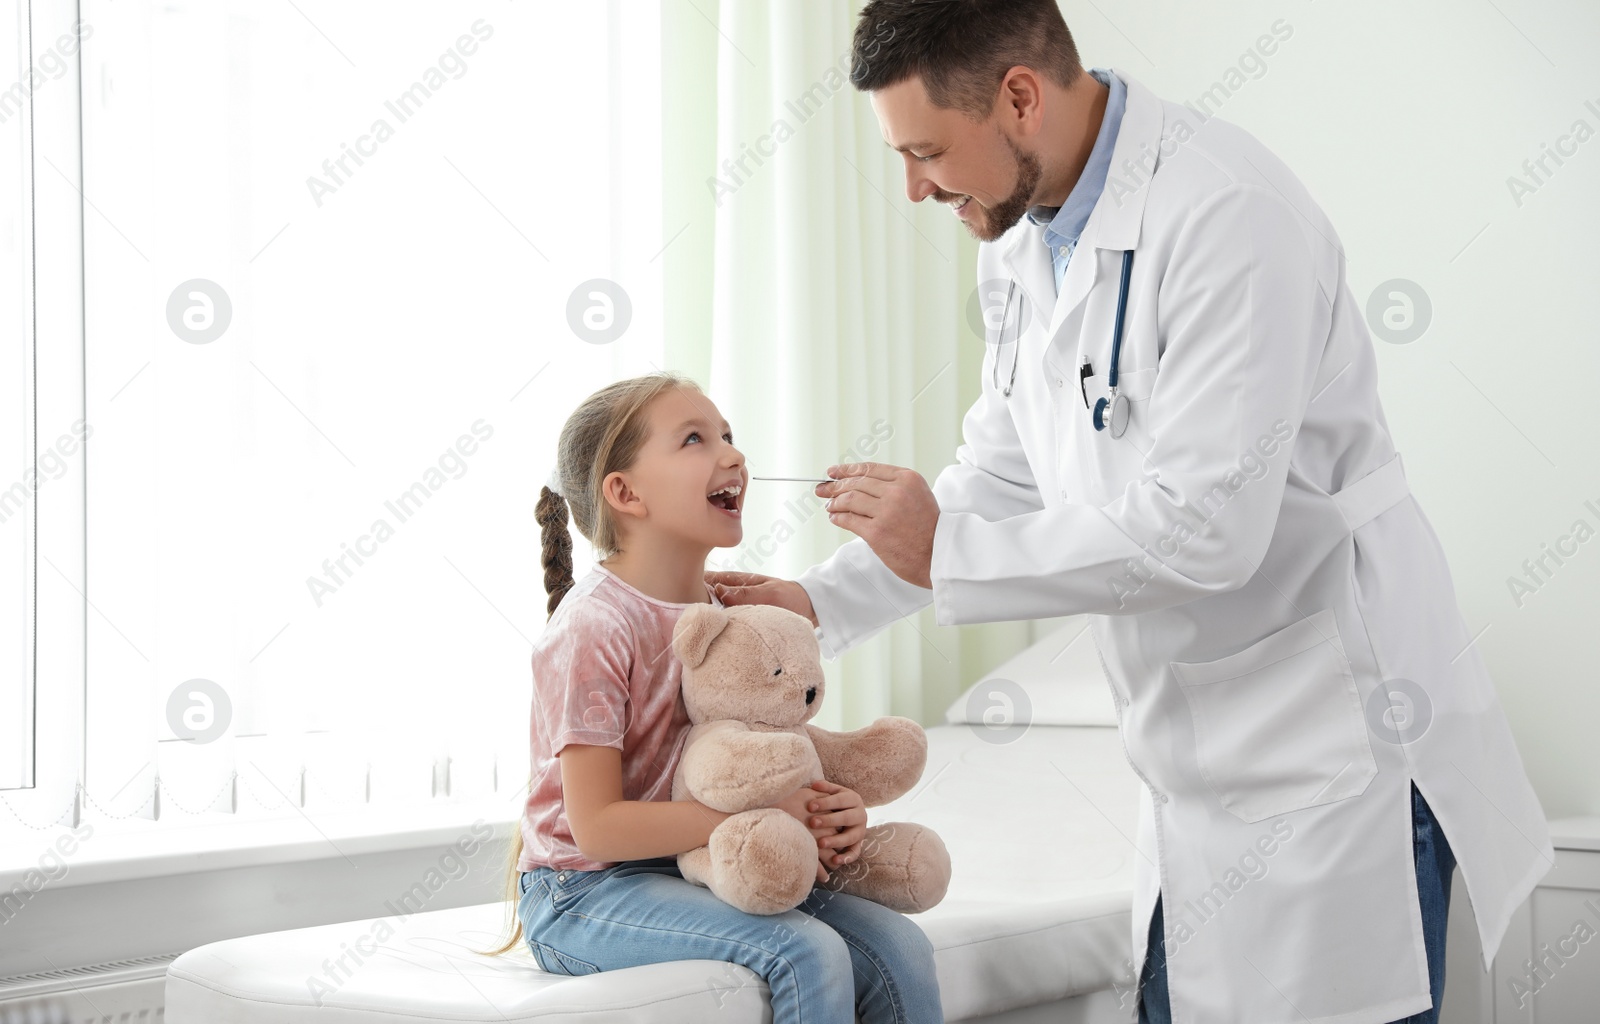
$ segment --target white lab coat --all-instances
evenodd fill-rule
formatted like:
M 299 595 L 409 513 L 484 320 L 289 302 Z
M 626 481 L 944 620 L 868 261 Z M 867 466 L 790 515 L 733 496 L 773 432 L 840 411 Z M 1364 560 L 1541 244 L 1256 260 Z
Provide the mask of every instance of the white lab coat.
M 1131 938 L 1137 979 L 1157 891 L 1163 896 L 1172 1020 L 1181 1024 L 1385 1024 L 1432 1005 L 1414 874 L 1409 784 L 1414 780 L 1445 830 L 1473 905 L 1487 969 L 1512 913 L 1554 861 L 1549 833 L 1483 662 L 1459 611 L 1443 549 L 1408 487 L 1378 399 L 1374 352 L 1336 231 L 1289 167 L 1240 127 L 1161 99 L 1120 71 L 1128 97 L 1107 180 L 1056 296 L 1042 227 L 1026 219 L 979 252 L 979 282 L 1017 282 L 1028 303 L 1013 394 L 1005 399 L 990 378 L 1006 383 L 1017 342 L 987 345 L 981 396 L 964 417 L 964 443 L 932 486 L 941 510 L 933 540 L 931 591 L 899 580 L 858 537 L 798 578 L 815 604 L 823 653 L 831 659 L 931 600 L 941 626 L 1088 613 L 1117 705 L 1127 757 L 1143 781 Z M 1121 440 L 1094 430 L 1078 385 L 1080 361 L 1092 360 L 1088 404 L 1105 393 L 1122 249 L 1135 249 L 1121 362 L 1121 388 L 1132 400 L 1130 425 Z M 1410 719 L 1370 711 L 1391 692 L 1414 695 Z

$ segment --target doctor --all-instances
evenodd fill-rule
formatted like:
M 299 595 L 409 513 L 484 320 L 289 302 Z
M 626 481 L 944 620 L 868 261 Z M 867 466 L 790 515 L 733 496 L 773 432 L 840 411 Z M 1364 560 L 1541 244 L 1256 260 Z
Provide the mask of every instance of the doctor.
M 979 398 L 963 419 L 964 443 L 931 487 L 913 470 L 869 462 L 829 468 L 829 519 L 858 536 L 793 582 L 740 573 L 709 573 L 726 603 L 778 603 L 813 619 L 824 654 L 832 659 L 931 601 L 941 626 L 1088 613 L 1117 707 L 1127 757 L 1142 781 L 1132 939 L 1142 1021 L 1190 1024 L 1377 1024 L 1438 1019 L 1450 877 L 1457 863 L 1475 914 L 1486 971 L 1514 911 L 1554 861 L 1550 837 L 1482 659 L 1458 611 L 1445 554 L 1407 483 L 1378 399 L 1375 357 L 1336 231 L 1293 171 L 1244 129 L 1158 97 L 1123 71 L 1084 68 L 1054 0 L 872 0 L 858 22 L 852 83 L 869 94 L 886 142 L 903 155 L 908 199 L 944 201 L 980 241 L 978 284 L 993 313 Z

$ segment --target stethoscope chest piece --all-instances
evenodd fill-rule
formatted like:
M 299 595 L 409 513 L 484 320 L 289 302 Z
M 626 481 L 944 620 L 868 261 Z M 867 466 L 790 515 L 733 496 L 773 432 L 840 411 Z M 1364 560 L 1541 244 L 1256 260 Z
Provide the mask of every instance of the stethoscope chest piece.
M 1122 337 L 1130 277 L 1133 250 L 1124 250 L 1114 327 L 1110 366 L 1107 380 L 1110 396 L 1098 399 L 1092 411 L 1092 424 L 1097 431 L 1108 430 L 1113 439 L 1122 437 L 1126 429 L 1130 413 L 1130 400 L 1118 390 L 1118 380 Z
M 1093 411 L 1093 423 L 1096 430 L 1108 430 L 1113 438 L 1121 438 L 1125 432 L 1130 412 L 1130 402 L 1126 395 L 1119 393 L 1113 395 L 1110 399 L 1103 397 L 1097 401 Z

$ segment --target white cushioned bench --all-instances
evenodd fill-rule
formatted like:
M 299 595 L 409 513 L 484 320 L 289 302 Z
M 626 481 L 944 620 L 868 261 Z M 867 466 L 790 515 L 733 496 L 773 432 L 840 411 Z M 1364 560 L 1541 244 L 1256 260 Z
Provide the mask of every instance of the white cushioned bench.
M 920 786 L 893 804 L 869 810 L 869 821 L 916 820 L 938 829 L 952 855 L 953 875 L 948 895 L 938 907 L 914 917 L 933 941 L 946 1020 L 1088 1024 L 1135 1020 L 1129 964 L 1132 870 L 1139 793 L 1116 728 L 1033 726 L 1013 742 L 990 743 L 965 724 L 929 727 L 929 762 Z M 496 959 L 470 952 L 499 945 L 508 921 L 508 905 L 498 903 L 417 913 L 397 924 L 388 917 L 224 940 L 190 950 L 172 963 L 166 983 L 167 1024 L 373 1024 L 380 1021 L 539 1022 L 543 1024 L 761 1024 L 772 1019 L 766 983 L 748 969 L 722 961 L 686 960 L 576 977 L 543 973 L 524 946 Z M 396 930 L 381 945 L 360 940 L 375 933 L 381 920 Z

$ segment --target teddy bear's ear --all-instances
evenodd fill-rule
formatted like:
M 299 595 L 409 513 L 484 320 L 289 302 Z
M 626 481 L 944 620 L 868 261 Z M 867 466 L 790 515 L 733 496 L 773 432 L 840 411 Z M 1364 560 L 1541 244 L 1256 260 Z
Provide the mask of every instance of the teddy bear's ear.
M 704 660 L 712 641 L 724 630 L 731 618 L 728 610 L 708 604 L 693 604 L 682 613 L 675 626 L 672 643 L 675 652 L 684 666 L 691 668 L 699 666 Z

